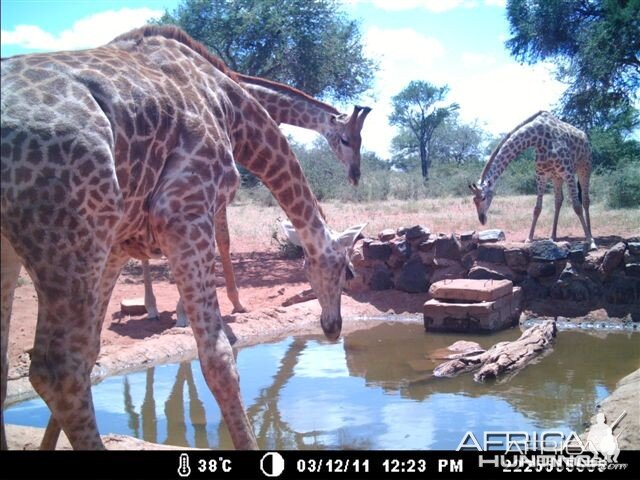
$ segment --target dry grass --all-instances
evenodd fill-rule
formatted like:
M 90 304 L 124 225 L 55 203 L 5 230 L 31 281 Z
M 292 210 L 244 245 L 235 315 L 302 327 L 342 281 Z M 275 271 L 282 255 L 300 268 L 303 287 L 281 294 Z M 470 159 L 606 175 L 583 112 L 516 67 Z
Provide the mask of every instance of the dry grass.
M 402 201 L 398 200 L 347 204 L 335 202 L 321 203 L 329 224 L 334 230 L 342 230 L 352 225 L 366 222 L 365 235 L 374 236 L 383 229 L 420 224 L 434 232 L 459 233 L 470 230 L 497 228 L 504 230 L 509 241 L 524 241 L 530 228 L 535 196 L 496 196 L 490 209 L 488 225 L 483 226 L 479 224 L 471 198 L 442 198 L 414 201 Z M 273 250 L 277 247 L 272 240 L 273 233 L 278 231 L 278 220 L 287 218 L 279 207 L 269 207 L 247 203 L 231 206 L 228 213 L 233 251 L 238 252 Z M 625 237 L 640 235 L 640 209 L 624 209 L 608 210 L 602 202 L 591 206 L 592 231 L 595 237 L 615 235 Z M 558 233 L 560 237 L 583 237 L 582 229 L 569 201 L 565 200 L 559 220 Z M 544 199 L 543 209 L 536 230 L 536 238 L 545 238 L 550 235 L 553 216 L 553 196 L 547 195 Z

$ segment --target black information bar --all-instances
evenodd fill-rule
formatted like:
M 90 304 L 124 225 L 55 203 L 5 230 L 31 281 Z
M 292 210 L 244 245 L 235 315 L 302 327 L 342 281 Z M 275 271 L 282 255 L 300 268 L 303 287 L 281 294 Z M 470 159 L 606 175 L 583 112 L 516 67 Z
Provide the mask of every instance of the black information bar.
M 122 451 L 88 452 L 59 451 L 53 452 L 25 451 L 0 451 L 1 479 L 94 479 L 99 480 L 154 479 L 258 479 L 274 478 L 283 479 L 320 479 L 335 478 L 352 479 L 382 477 L 386 479 L 441 478 L 466 478 L 474 474 L 486 474 L 492 477 L 515 473 L 528 474 L 531 479 L 542 475 L 575 474 L 596 476 L 604 478 L 640 478 L 640 451 L 621 451 L 615 462 L 587 455 L 560 455 L 534 452 L 504 454 L 500 452 L 450 451 L 263 451 L 253 452 L 231 451 L 180 450 L 174 451 Z

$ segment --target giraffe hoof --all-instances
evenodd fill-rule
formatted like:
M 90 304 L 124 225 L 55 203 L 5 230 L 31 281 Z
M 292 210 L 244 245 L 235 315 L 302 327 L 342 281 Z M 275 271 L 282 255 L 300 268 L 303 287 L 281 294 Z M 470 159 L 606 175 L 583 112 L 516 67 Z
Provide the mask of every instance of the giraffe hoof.
M 249 311 L 243 306 L 239 306 L 241 307 L 234 307 L 231 313 L 233 314 L 240 313 L 246 313 Z
M 156 316 L 149 316 L 148 315 L 147 320 L 154 321 L 158 321 L 160 320 L 158 315 L 154 315 Z

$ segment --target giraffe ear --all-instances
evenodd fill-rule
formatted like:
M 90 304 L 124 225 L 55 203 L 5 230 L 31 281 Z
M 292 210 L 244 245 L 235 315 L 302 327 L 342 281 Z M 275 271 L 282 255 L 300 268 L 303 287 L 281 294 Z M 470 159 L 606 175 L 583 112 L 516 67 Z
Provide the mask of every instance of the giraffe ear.
M 291 222 L 287 221 L 281 221 L 280 226 L 281 230 L 285 237 L 292 243 L 297 246 L 302 246 L 300 239 L 294 227 Z
M 344 248 L 348 250 L 352 250 L 353 246 L 359 237 L 363 229 L 368 225 L 366 223 L 358 225 L 349 228 L 337 236 L 336 241 Z

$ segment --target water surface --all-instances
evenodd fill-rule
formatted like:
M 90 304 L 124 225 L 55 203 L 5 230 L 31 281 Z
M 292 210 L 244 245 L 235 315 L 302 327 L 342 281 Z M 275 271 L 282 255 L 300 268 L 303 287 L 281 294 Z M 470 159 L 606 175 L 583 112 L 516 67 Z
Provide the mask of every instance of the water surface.
M 278 342 L 244 348 L 239 351 L 237 359 L 243 397 L 261 449 L 455 449 L 469 430 L 480 439 L 485 431 L 561 432 L 582 431 L 594 413 L 596 404 L 610 394 L 618 380 L 640 366 L 640 349 L 637 334 L 619 333 L 593 335 L 580 332 L 560 332 L 552 352 L 507 381 L 477 384 L 468 373 L 453 379 L 433 379 L 429 374 L 439 362 L 429 359 L 433 352 L 461 339 L 477 341 L 486 348 L 498 342 L 517 338 L 522 331 L 514 329 L 489 336 L 426 334 L 421 324 L 396 322 L 349 334 L 336 343 L 329 343 L 320 336 L 289 337 Z M 110 378 L 92 388 L 100 432 L 126 434 L 152 442 L 206 448 L 233 448 L 216 402 L 206 386 L 197 361 L 153 367 L 146 371 Z M 44 427 L 48 419 L 48 410 L 41 400 L 35 399 L 10 406 L 5 413 L 5 422 Z

